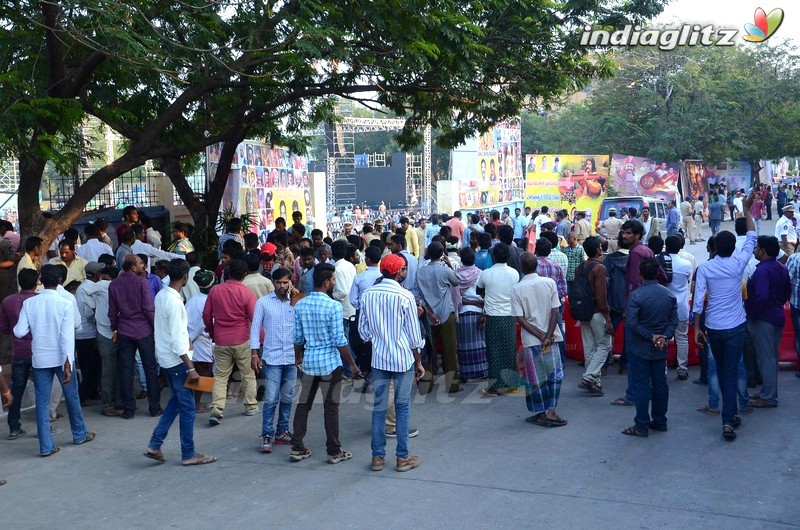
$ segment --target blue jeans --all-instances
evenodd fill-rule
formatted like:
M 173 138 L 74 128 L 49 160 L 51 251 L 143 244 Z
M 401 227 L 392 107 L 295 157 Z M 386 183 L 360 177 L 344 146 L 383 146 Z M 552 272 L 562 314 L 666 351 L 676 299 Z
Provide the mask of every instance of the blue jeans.
M 153 432 L 148 447 L 154 451 L 159 451 L 168 434 L 170 428 L 175 419 L 179 415 L 180 440 L 182 460 L 188 460 L 195 455 L 193 432 L 195 416 L 195 406 L 194 391 L 183 386 L 187 375 L 185 364 L 181 363 L 170 368 L 163 368 L 172 394 Z
M 668 236 L 673 235 L 677 235 L 678 233 L 679 228 L 676 226 L 672 227 L 667 227 L 667 234 Z
M 396 457 L 401 458 L 408 458 L 408 436 L 410 425 L 410 405 L 412 388 L 415 378 L 413 367 L 405 372 L 392 372 L 373 368 L 374 402 L 372 417 L 372 436 L 371 447 L 373 456 L 385 457 L 386 453 L 385 448 L 386 444 L 385 421 L 388 404 L 388 397 L 389 380 L 394 379 L 394 402 L 396 417 L 396 432 L 397 440 Z
M 296 365 L 269 365 L 265 363 L 264 368 L 266 382 L 262 414 L 262 436 L 267 436 L 271 438 L 275 437 L 274 418 L 276 408 L 280 402 L 278 417 L 277 432 L 282 433 L 288 432 L 293 398 L 296 390 L 297 370 Z
M 708 355 L 708 406 L 715 409 L 719 409 L 719 396 L 720 390 L 717 369 L 717 365 L 714 359 L 713 355 Z M 749 404 L 749 399 L 747 387 L 747 375 L 743 360 L 741 360 L 737 370 L 737 391 L 739 408 L 746 408 Z
M 21 430 L 21 404 L 24 393 L 32 367 L 31 359 L 13 360 L 12 365 L 12 394 L 14 401 L 8 411 L 8 416 L 7 420 L 10 432 L 13 433 Z
M 731 426 L 738 411 L 737 404 L 737 391 L 738 367 L 743 355 L 745 323 L 734 328 L 725 330 L 718 330 L 708 329 L 708 336 L 712 355 L 716 363 L 720 384 L 720 389 L 722 397 L 722 424 Z
M 714 235 L 720 231 L 720 226 L 721 220 L 709 220 L 710 227 L 711 229 L 712 235 Z
M 64 375 L 62 365 L 51 368 L 33 368 L 35 390 L 36 412 L 37 425 L 40 449 L 40 454 L 45 455 L 53 452 L 56 446 L 51 434 L 50 413 L 50 401 L 53 379 L 56 376 L 61 384 L 65 400 L 74 443 L 80 443 L 86 438 L 87 433 L 79 399 L 77 375 L 73 372 L 68 384 L 63 384 Z
M 651 400 L 652 402 L 652 421 L 657 425 L 666 426 L 667 422 L 666 414 L 668 406 L 669 389 L 666 378 L 666 358 L 655 360 L 644 359 L 636 355 L 630 355 L 629 360 L 628 373 L 633 382 L 635 390 L 635 400 L 636 410 L 635 423 L 638 430 L 645 433 L 649 431 Z

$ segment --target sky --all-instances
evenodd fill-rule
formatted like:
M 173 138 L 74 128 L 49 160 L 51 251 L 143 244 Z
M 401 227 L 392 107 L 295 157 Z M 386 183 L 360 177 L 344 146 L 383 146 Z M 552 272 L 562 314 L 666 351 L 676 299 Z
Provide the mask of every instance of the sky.
M 782 25 L 770 40 L 784 40 L 789 39 L 796 43 L 800 43 L 800 2 L 794 0 L 674 0 L 665 9 L 663 13 L 654 20 L 655 23 L 670 24 L 675 22 L 684 23 L 713 24 L 717 26 L 735 28 L 740 29 L 738 39 L 744 34 L 743 27 L 745 23 L 753 23 L 756 8 L 761 7 L 767 13 L 776 8 L 782 8 L 784 12 L 784 19 Z

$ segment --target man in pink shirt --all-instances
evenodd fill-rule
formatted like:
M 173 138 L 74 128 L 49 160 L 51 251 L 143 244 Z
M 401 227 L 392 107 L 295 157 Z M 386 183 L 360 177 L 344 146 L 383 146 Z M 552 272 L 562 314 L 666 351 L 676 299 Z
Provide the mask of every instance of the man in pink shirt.
M 459 211 L 455 211 L 453 217 L 444 224 L 450 227 L 452 231 L 452 236 L 457 237 L 461 243 L 463 237 L 465 226 L 461 219 L 463 214 Z
M 755 191 L 755 199 L 750 207 L 750 211 L 756 227 L 756 233 L 760 235 L 760 229 L 761 221 L 766 215 L 766 209 L 764 201 L 762 199 L 762 193 L 759 191 Z
M 240 371 L 242 380 L 241 391 L 245 408 L 245 415 L 252 416 L 258 413 L 256 398 L 256 385 L 255 374 L 251 366 L 249 341 L 251 324 L 257 297 L 241 282 L 247 274 L 247 266 L 244 260 L 238 259 L 232 261 L 229 267 L 230 280 L 212 288 L 205 303 L 203 314 L 205 328 L 215 345 L 213 350 L 216 367 L 215 381 L 213 387 L 209 423 L 213 426 L 221 423 L 226 402 L 228 381 L 235 365 Z

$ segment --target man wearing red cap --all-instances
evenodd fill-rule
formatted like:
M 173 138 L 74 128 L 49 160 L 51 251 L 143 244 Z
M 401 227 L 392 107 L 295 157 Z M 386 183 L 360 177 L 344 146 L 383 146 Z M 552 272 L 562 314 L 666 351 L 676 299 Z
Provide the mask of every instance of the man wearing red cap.
M 384 468 L 386 439 L 385 422 L 388 405 L 388 390 L 390 381 L 394 381 L 394 394 L 397 444 L 396 455 L 396 471 L 407 471 L 420 465 L 419 457 L 408 454 L 408 444 L 410 420 L 410 401 L 413 382 L 424 376 L 424 369 L 420 357 L 420 351 L 424 344 L 420 329 L 414 296 L 399 284 L 405 277 L 407 268 L 404 257 L 391 254 L 381 260 L 382 280 L 365 291 L 361 298 L 358 326 L 359 333 L 365 342 L 372 342 L 372 369 L 375 398 L 372 419 L 372 469 L 377 472 Z

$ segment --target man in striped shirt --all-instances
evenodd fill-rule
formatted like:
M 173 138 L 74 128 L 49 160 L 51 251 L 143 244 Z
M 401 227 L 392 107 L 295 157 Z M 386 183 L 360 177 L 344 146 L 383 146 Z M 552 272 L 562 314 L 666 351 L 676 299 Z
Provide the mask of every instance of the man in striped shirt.
M 413 382 L 424 375 L 424 369 L 420 357 L 420 351 L 424 344 L 421 334 L 414 296 L 400 285 L 407 272 L 405 260 L 399 255 L 392 254 L 382 259 L 380 267 L 383 278 L 381 282 L 367 289 L 361 297 L 358 326 L 362 340 L 373 343 L 372 368 L 375 397 L 372 419 L 372 469 L 377 472 L 384 468 L 386 439 L 385 421 L 388 404 L 388 389 L 390 380 L 394 380 L 397 443 L 396 456 L 396 471 L 407 471 L 420 465 L 419 457 L 408 454 L 408 437 L 410 421 L 410 401 Z
M 251 362 L 255 372 L 265 371 L 266 387 L 262 412 L 262 428 L 260 453 L 272 453 L 272 444 L 287 445 L 291 443 L 291 435 L 288 429 L 297 376 L 297 370 L 295 364 L 293 337 L 294 333 L 294 311 L 289 294 L 291 289 L 291 272 L 284 268 L 279 268 L 272 274 L 275 291 L 259 298 L 256 304 L 250 334 Z M 279 406 L 277 436 L 274 424 L 275 410 Z M 263 351 L 261 338 L 263 330 Z
M 328 463 L 335 464 L 352 458 L 352 453 L 342 449 L 339 439 L 339 403 L 341 395 L 342 367 L 343 358 L 349 365 L 355 379 L 360 373 L 351 356 L 343 325 L 342 306 L 331 297 L 336 282 L 334 266 L 326 263 L 315 265 L 313 273 L 314 291 L 295 305 L 294 314 L 294 340 L 295 362 L 301 372 L 300 377 L 302 388 L 294 419 L 290 461 L 298 462 L 311 456 L 311 451 L 305 447 L 303 440 L 307 431 L 308 416 L 318 389 L 322 392 L 324 400 L 324 417 Z

